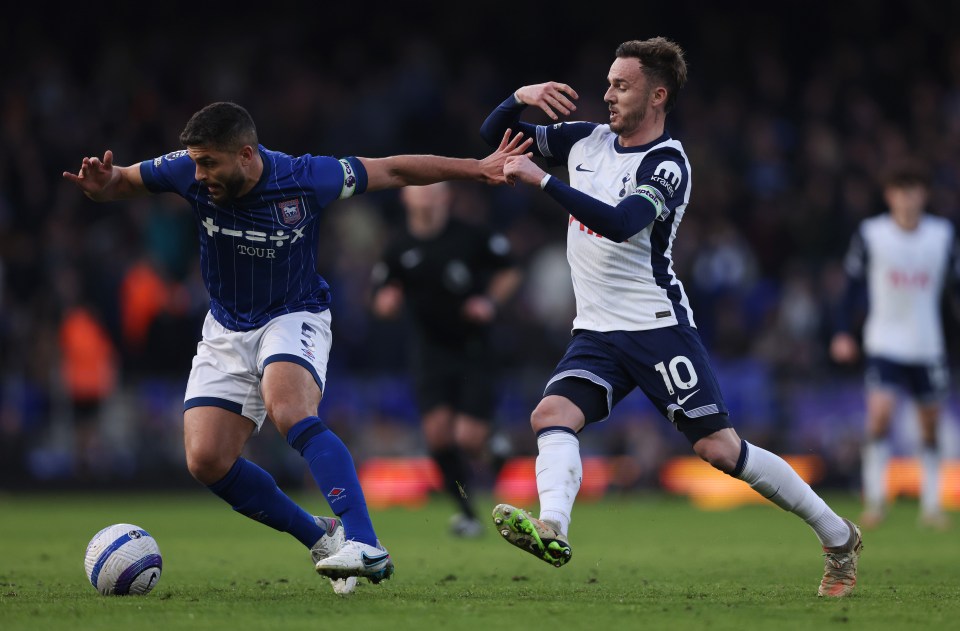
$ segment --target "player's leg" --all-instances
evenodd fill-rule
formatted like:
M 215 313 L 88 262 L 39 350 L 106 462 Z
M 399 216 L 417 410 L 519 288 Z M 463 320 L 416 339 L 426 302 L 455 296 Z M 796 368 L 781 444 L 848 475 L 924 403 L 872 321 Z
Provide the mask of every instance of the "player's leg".
M 573 506 L 582 481 L 582 465 L 578 433 L 585 426 L 585 415 L 578 403 L 587 407 L 586 401 L 592 398 L 598 402 L 606 397 L 601 390 L 581 379 L 570 379 L 556 381 L 531 414 L 531 426 L 537 437 L 538 453 L 536 464 L 537 487 L 540 504 L 540 518 L 554 525 L 561 534 L 566 535 L 569 529 Z
M 411 372 L 416 401 L 421 418 L 421 426 L 427 451 L 440 472 L 444 491 L 456 504 L 458 512 L 452 516 L 450 524 L 452 534 L 462 534 L 457 530 L 461 521 L 467 524 L 468 531 L 471 522 L 476 522 L 476 516 L 467 494 L 473 475 L 471 464 L 455 440 L 454 425 L 459 394 L 465 377 L 463 350 L 434 342 L 422 340 L 415 347 L 411 356 Z
M 535 469 L 540 506 L 540 519 L 534 518 L 524 510 L 507 504 L 498 504 L 493 511 L 494 523 L 501 535 L 510 543 L 557 567 L 561 567 L 573 557 L 567 534 L 573 505 L 581 484 L 582 467 L 575 427 L 583 427 L 583 414 L 571 401 L 560 395 L 546 395 L 531 415 L 531 423 L 537 435 L 538 453 Z
M 421 423 L 424 438 L 428 452 L 440 471 L 444 491 L 452 498 L 459 511 L 451 521 L 451 530 L 453 534 L 471 536 L 478 533 L 470 529 L 470 523 L 477 523 L 476 515 L 467 493 L 472 477 L 472 471 L 465 455 L 455 440 L 454 424 L 455 414 L 451 406 L 444 404 L 439 404 L 432 407 L 422 414 Z M 465 524 L 462 528 L 461 521 Z
M 865 528 L 875 528 L 882 522 L 886 514 L 887 492 L 887 470 L 891 454 L 889 435 L 891 422 L 897 401 L 895 393 L 889 389 L 869 388 L 866 397 L 866 405 L 865 440 L 861 456 L 861 468 L 864 510 L 860 520 Z
M 309 548 L 325 534 L 325 528 L 298 506 L 278 488 L 271 475 L 253 463 L 241 457 L 242 449 L 252 433 L 261 426 L 265 418 L 265 412 L 259 392 L 259 381 L 256 374 L 256 352 L 259 342 L 260 331 L 236 332 L 225 329 L 208 313 L 186 388 L 184 407 L 184 441 L 188 470 L 199 481 L 241 513 L 283 532 L 288 532 Z
M 239 512 L 278 530 L 288 532 L 310 549 L 312 558 L 338 550 L 343 544 L 343 529 L 339 521 L 333 518 L 315 517 L 302 509 L 280 490 L 269 473 L 240 456 L 244 445 L 254 431 L 261 427 L 266 417 L 266 410 L 261 396 L 257 355 L 264 329 L 242 332 L 228 331 L 208 315 L 203 328 L 203 336 L 194 359 L 185 397 L 185 444 L 188 467 L 192 474 Z M 339 593 L 349 592 L 355 583 L 355 578 L 349 585 L 346 581 L 334 582 L 334 589 Z
M 325 535 L 325 528 L 281 491 L 270 474 L 240 455 L 244 445 L 256 427 L 251 420 L 223 408 L 211 406 L 198 406 L 187 409 L 184 414 L 184 440 L 187 466 L 192 476 L 225 501 L 237 512 L 282 532 L 287 532 L 309 548 Z
M 504 462 L 510 455 L 511 445 L 508 437 L 495 433 L 494 420 L 498 395 L 498 380 L 497 363 L 492 353 L 492 345 L 485 341 L 470 345 L 470 351 L 464 355 L 459 382 L 458 396 L 454 406 L 457 411 L 454 421 L 454 438 L 456 443 L 472 462 L 486 468 L 485 488 L 490 488 Z
M 290 445 L 300 453 L 306 461 L 311 473 L 334 512 L 341 519 L 347 541 L 337 553 L 319 561 L 316 570 L 332 579 L 361 575 L 375 582 L 391 577 L 393 565 L 388 553 L 381 547 L 374 531 L 352 456 L 340 438 L 321 421 L 317 412 L 322 393 L 331 342 L 329 311 L 316 314 L 300 312 L 276 318 L 264 327 L 257 360 L 262 369 L 260 389 L 267 415 Z
M 719 470 L 746 482 L 756 491 L 782 508 L 799 516 L 815 530 L 827 557 L 827 567 L 818 595 L 843 596 L 852 590 L 856 580 L 856 566 L 861 544 L 859 530 L 854 524 L 838 516 L 781 457 L 740 439 L 728 421 L 728 413 L 709 358 L 696 330 L 688 326 L 679 325 L 652 331 L 616 334 L 617 346 L 624 354 L 624 362 L 631 367 L 631 374 L 648 397 L 690 442 L 696 454 Z
M 570 560 L 572 553 L 567 537 L 573 509 L 583 474 L 578 433 L 586 424 L 604 420 L 609 416 L 614 403 L 628 394 L 636 386 L 614 357 L 615 348 L 604 334 L 588 331 L 576 331 L 545 389 L 542 398 L 530 418 L 530 424 L 537 437 L 537 492 L 540 498 L 540 519 L 534 519 L 521 510 L 503 503 L 494 509 L 494 524 L 507 541 L 558 567 Z
M 921 525 L 942 529 L 948 526 L 947 518 L 943 511 L 941 499 L 941 459 L 938 443 L 938 427 L 941 414 L 941 404 L 937 403 L 918 404 L 917 409 L 921 435 L 921 451 L 920 458 L 922 474 L 922 481 L 920 503 L 921 512 L 920 517 Z
M 851 522 L 838 516 L 781 457 L 740 439 L 732 428 L 726 428 L 701 438 L 693 445 L 695 452 L 714 467 L 748 483 L 754 490 L 780 507 L 800 517 L 814 530 L 824 550 L 825 570 L 818 591 L 818 596 L 839 597 L 848 595 L 856 585 L 858 560 L 863 545 L 859 528 Z
M 864 509 L 860 519 L 862 527 L 874 528 L 882 522 L 886 514 L 887 492 L 887 470 L 891 455 L 890 436 L 890 427 L 897 403 L 897 388 L 902 385 L 907 376 L 902 367 L 881 359 L 868 357 L 865 379 L 866 389 L 865 439 L 861 455 L 861 469 Z
M 469 462 L 489 465 L 493 457 L 491 450 L 491 440 L 493 431 L 492 422 L 489 418 L 482 418 L 469 413 L 462 412 L 455 415 L 454 420 L 454 440 Z M 491 485 L 489 477 L 488 482 L 484 487 L 488 491 Z M 475 491 L 480 489 L 469 489 Z
M 944 359 L 925 366 L 911 368 L 910 391 L 916 403 L 921 442 L 920 458 L 922 474 L 920 505 L 921 509 L 919 523 L 924 526 L 940 529 L 949 528 L 949 522 L 943 510 L 941 500 L 941 458 L 939 448 L 938 434 L 940 419 L 942 412 L 942 400 L 948 395 L 949 381 L 949 370 Z
M 733 428 L 726 428 L 700 438 L 692 446 L 697 455 L 721 471 L 746 482 L 757 492 L 782 508 L 799 516 L 812 527 L 825 549 L 841 546 L 849 541 L 851 529 L 847 522 L 837 515 L 787 463 L 779 456 L 741 439 Z
M 454 408 L 451 431 L 452 443 L 460 457 L 463 469 L 462 480 L 457 489 L 461 502 L 461 514 L 453 516 L 450 524 L 451 530 L 457 536 L 473 537 L 481 535 L 484 529 L 473 508 L 473 498 L 482 487 L 487 491 L 492 485 L 492 479 L 488 477 L 485 486 L 478 473 L 487 473 L 484 469 L 490 459 L 489 453 L 492 418 L 494 411 L 496 380 L 492 378 L 493 373 L 487 344 L 471 344 L 469 350 L 458 357 L 452 403 Z
M 634 385 L 626 383 L 626 376 L 610 355 L 610 349 L 602 335 L 587 331 L 578 331 L 571 340 L 544 392 L 544 396 L 531 415 L 531 425 L 537 437 L 538 453 L 536 464 L 537 487 L 540 503 L 540 519 L 534 519 L 521 510 L 505 504 L 498 505 L 494 510 L 494 521 L 500 533 L 511 543 L 558 567 L 570 560 L 572 553 L 567 537 L 573 506 L 583 478 L 578 433 L 589 422 L 601 421 L 609 415 L 613 402 L 623 397 Z

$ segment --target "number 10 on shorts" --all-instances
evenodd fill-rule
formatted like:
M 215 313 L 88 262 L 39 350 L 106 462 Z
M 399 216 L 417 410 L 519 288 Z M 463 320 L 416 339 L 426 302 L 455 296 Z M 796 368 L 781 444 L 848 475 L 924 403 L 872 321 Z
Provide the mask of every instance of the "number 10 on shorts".
M 682 390 L 688 390 L 694 387 L 698 382 L 698 377 L 691 361 L 685 356 L 677 356 L 670 360 L 668 367 L 664 362 L 657 363 L 654 367 L 660 374 L 663 379 L 669 395 L 675 395 L 675 388 Z M 688 375 L 685 379 L 678 368 L 682 365 L 683 371 Z

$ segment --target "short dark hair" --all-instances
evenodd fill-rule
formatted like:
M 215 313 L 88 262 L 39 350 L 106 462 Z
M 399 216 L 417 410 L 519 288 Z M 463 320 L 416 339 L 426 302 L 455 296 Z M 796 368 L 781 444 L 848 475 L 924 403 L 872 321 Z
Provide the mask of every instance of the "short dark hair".
M 657 37 L 645 40 L 633 40 L 622 43 L 616 50 L 616 58 L 623 58 L 633 57 L 639 59 L 644 73 L 650 78 L 663 84 L 667 91 L 668 96 L 665 105 L 665 111 L 669 112 L 674 106 L 679 90 L 685 85 L 687 78 L 687 69 L 683 49 L 676 43 L 663 37 Z
M 191 116 L 180 136 L 180 142 L 185 146 L 204 146 L 221 150 L 237 150 L 246 145 L 257 146 L 258 140 L 254 121 L 246 109 L 239 105 L 231 102 L 215 102 L 206 106 Z
M 897 160 L 884 169 L 881 175 L 881 184 L 883 188 L 904 188 L 918 186 L 926 188 L 930 187 L 930 176 L 928 167 L 919 159 L 911 157 L 905 157 Z

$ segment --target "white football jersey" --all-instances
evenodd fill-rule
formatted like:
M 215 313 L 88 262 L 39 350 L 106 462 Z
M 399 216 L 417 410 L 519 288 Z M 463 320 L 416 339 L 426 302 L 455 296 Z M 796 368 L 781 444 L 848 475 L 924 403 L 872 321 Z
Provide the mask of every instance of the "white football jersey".
M 947 276 L 957 277 L 954 228 L 951 222 L 941 217 L 924 215 L 915 231 L 905 231 L 897 225 L 888 213 L 862 221 L 845 260 L 845 268 L 849 277 L 866 281 L 869 304 L 863 335 L 863 346 L 865 354 L 910 364 L 928 363 L 943 358 L 945 353 L 940 307 L 941 296 Z
M 571 187 L 615 207 L 628 195 L 640 194 L 669 209 L 648 226 L 622 243 L 616 243 L 589 229 L 572 216 L 568 218 L 567 251 L 577 308 L 573 328 L 597 331 L 629 331 L 655 329 L 678 324 L 695 325 L 687 296 L 673 269 L 672 245 L 690 197 L 690 166 L 681 143 L 666 134 L 644 146 L 623 148 L 608 125 L 586 123 L 560 123 L 537 128 L 537 149 L 555 163 L 566 163 Z

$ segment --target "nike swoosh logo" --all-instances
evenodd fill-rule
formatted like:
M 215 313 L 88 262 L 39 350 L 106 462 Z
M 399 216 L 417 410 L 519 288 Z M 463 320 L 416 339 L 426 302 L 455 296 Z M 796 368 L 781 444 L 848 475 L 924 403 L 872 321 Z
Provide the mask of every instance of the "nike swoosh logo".
M 699 388 L 691 393 L 683 397 L 678 397 L 677 401 L 677 405 L 678 405 L 682 406 L 687 400 L 698 392 L 699 392 Z
M 595 172 L 592 170 L 583 168 L 582 162 L 581 164 L 576 165 L 576 171 L 583 172 Z
M 361 555 L 362 561 L 366 567 L 372 567 L 377 565 L 389 558 L 389 553 L 386 553 L 372 557 L 368 556 L 364 551 Z

